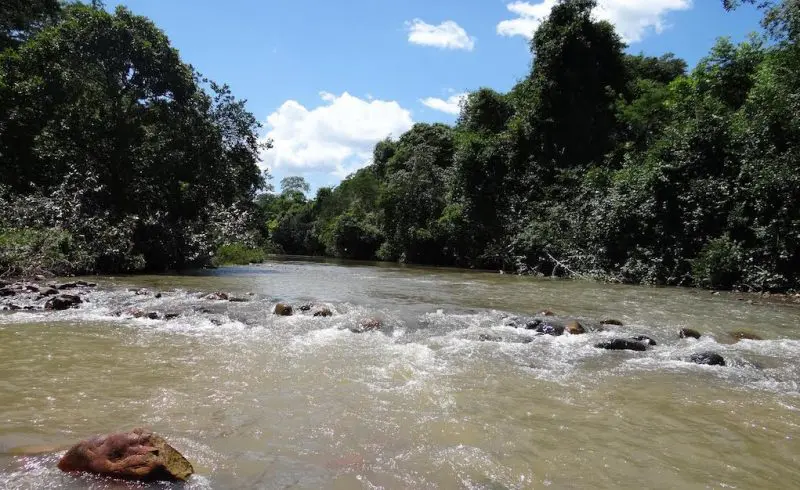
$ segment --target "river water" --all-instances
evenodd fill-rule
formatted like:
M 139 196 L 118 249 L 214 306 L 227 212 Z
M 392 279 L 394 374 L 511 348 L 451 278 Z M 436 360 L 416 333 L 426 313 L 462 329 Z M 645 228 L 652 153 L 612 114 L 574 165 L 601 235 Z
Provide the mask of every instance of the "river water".
M 80 308 L 64 312 L 0 312 L 0 489 L 125 488 L 111 481 L 62 475 L 54 468 L 62 451 L 34 454 L 30 447 L 68 445 L 90 435 L 146 426 L 163 435 L 194 464 L 197 473 L 184 488 L 418 489 L 623 489 L 800 488 L 800 308 L 705 291 L 617 286 L 439 269 L 294 261 L 220 269 L 193 275 L 94 278 L 99 284 Z M 626 325 L 584 335 L 542 336 L 510 325 L 544 309 L 585 322 L 615 317 Z M 646 352 L 612 352 L 594 348 L 599 341 L 645 333 L 659 342 Z M 280 318 L 270 313 L 277 302 L 326 304 L 335 314 L 327 319 L 300 314 Z M 710 350 L 725 356 L 727 367 L 696 365 L 685 361 L 693 353 Z M 132 307 L 148 311 L 181 313 L 169 322 L 116 314 Z M 766 340 L 733 343 L 726 332 L 740 328 L 756 332 Z M 350 329 L 375 316 L 383 322 L 383 330 L 354 334 Z M 208 301 L 199 295 L 226 290 L 248 302 Z M 678 338 L 680 327 L 691 327 L 705 334 L 700 340 Z M 163 296 L 133 294 L 131 288 L 145 287 Z

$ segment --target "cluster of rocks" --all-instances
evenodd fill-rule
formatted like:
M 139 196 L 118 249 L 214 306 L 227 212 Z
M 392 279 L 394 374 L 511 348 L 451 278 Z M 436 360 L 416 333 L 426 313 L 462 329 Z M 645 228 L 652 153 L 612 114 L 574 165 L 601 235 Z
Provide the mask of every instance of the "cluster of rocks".
M 380 331 L 384 329 L 384 324 L 381 319 L 374 317 L 368 317 L 360 320 L 357 324 L 353 325 L 348 328 L 352 333 L 365 333 L 375 331 Z M 307 303 L 298 307 L 297 310 L 300 314 L 316 317 L 329 317 L 333 316 L 333 312 L 328 306 Z M 295 314 L 295 309 L 292 305 L 285 303 L 277 303 L 273 309 L 273 313 L 278 316 L 291 316 Z
M 616 326 L 624 326 L 620 320 L 608 319 L 595 323 L 588 323 L 584 324 L 576 320 L 559 320 L 553 312 L 545 310 L 532 319 L 521 321 L 517 319 L 511 319 L 507 325 L 528 330 L 534 330 L 537 335 L 559 336 L 564 335 L 581 335 L 591 332 L 599 332 L 606 331 Z M 654 339 L 646 335 L 636 335 L 634 336 L 613 338 L 596 343 L 594 347 L 599 349 L 620 351 L 624 350 L 641 352 L 658 345 Z M 726 362 L 722 355 L 709 351 L 692 354 L 687 360 L 694 363 L 704 365 L 725 366 Z M 746 331 L 739 330 L 727 333 L 734 342 L 744 340 L 763 340 L 760 336 Z M 703 335 L 695 329 L 683 328 L 677 332 L 677 337 L 681 339 L 700 339 Z M 481 335 L 479 340 L 490 341 L 502 341 L 501 337 L 489 335 Z
M 0 298 L 4 298 L 0 309 L 6 311 L 59 310 L 65 310 L 76 307 L 84 302 L 83 295 L 90 289 L 96 287 L 96 283 L 90 283 L 82 280 L 64 283 L 51 283 L 44 285 L 40 285 L 44 278 L 40 277 L 30 281 L 18 281 L 10 283 L 0 281 Z

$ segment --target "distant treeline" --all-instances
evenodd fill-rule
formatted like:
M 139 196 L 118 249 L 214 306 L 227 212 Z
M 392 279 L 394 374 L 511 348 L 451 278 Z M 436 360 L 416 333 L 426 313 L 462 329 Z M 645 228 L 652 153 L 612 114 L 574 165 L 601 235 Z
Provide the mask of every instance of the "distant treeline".
M 418 124 L 396 140 L 386 139 L 375 146 L 373 163 L 332 188 L 323 188 L 307 200 L 308 185 L 300 178 L 283 179 L 281 193 L 271 193 L 259 168 L 258 122 L 225 86 L 207 80 L 180 59 L 166 36 L 147 19 L 120 7 L 112 15 L 97 0 L 89 5 L 46 0 L 5 3 L 0 16 L 0 275 L 161 270 L 261 259 L 267 251 L 505 270 L 533 274 L 593 277 L 622 282 L 768 290 L 800 290 L 800 1 L 722 1 L 725 10 L 753 2 L 763 13 L 763 32 L 738 45 L 723 38 L 693 70 L 671 54 L 655 57 L 631 55 L 611 24 L 593 19 L 594 0 L 564 0 L 554 7 L 531 41 L 533 59 L 530 74 L 505 95 L 484 87 L 468 95 L 456 125 Z
M 530 74 L 505 95 L 484 87 L 468 95 L 456 125 L 418 124 L 396 140 L 387 139 L 375 146 L 373 163 L 332 188 L 321 188 L 314 199 L 306 200 L 302 179 L 287 179 L 281 194 L 258 197 L 264 236 L 285 252 L 493 269 L 549 275 L 587 276 L 622 282 L 768 290 L 798 289 L 800 274 L 800 1 L 753 2 L 764 12 L 763 32 L 738 45 L 722 38 L 692 71 L 672 54 L 655 57 L 629 55 L 612 24 L 592 19 L 593 0 L 566 0 L 556 5 L 531 42 L 532 66 Z M 723 1 L 724 9 L 736 8 L 740 2 Z

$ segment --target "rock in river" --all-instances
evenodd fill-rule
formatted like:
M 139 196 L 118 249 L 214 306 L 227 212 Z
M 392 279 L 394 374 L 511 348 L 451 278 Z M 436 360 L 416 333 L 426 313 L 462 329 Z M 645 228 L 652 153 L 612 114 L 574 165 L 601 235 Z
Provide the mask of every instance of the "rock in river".
M 643 342 L 632 339 L 614 339 L 609 341 L 599 343 L 594 346 L 597 348 L 611 350 L 622 350 L 643 351 L 647 350 L 647 345 Z
M 679 330 L 679 337 L 682 338 L 689 338 L 700 339 L 701 335 L 698 331 L 693 329 L 687 328 L 683 328 Z
M 620 321 L 615 319 L 605 319 L 600 322 L 602 326 L 603 325 L 618 326 L 623 326 L 623 322 Z
M 756 334 L 743 330 L 738 330 L 736 331 L 729 332 L 729 335 L 734 338 L 737 342 L 743 340 L 754 340 L 759 341 L 764 339 Z
M 292 306 L 284 303 L 279 303 L 275 305 L 274 314 L 280 316 L 292 316 L 293 312 Z
M 355 333 L 364 333 L 372 331 L 379 330 L 383 327 L 382 321 L 378 318 L 367 318 L 360 321 L 358 325 L 349 329 Z
M 565 327 L 566 332 L 572 335 L 578 335 L 585 334 L 586 332 L 585 328 L 577 321 L 570 321 Z
M 704 365 L 717 366 L 726 366 L 726 362 L 722 356 L 716 353 L 712 352 L 700 352 L 702 353 L 697 353 L 690 356 L 690 361 L 696 364 Z
M 85 472 L 119 479 L 145 481 L 185 481 L 194 471 L 192 466 L 178 451 L 173 448 L 161 437 L 145 429 L 135 429 L 126 433 L 118 433 L 93 437 L 79 443 L 68 450 L 58 463 L 58 468 L 62 471 L 69 473 Z
M 83 302 L 80 297 L 73 295 L 63 294 L 59 296 L 54 297 L 47 301 L 45 305 L 45 309 L 50 310 L 65 310 L 71 308 L 76 307 Z

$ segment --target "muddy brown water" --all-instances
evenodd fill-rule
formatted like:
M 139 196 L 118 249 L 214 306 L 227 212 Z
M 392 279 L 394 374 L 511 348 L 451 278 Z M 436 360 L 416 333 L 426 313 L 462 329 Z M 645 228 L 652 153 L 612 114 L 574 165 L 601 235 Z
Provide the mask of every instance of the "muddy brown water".
M 617 286 L 452 270 L 287 260 L 180 276 L 103 277 L 78 310 L 0 313 L 0 489 L 126 488 L 123 484 L 95 478 L 64 476 L 54 467 L 61 453 L 46 451 L 94 434 L 145 426 L 162 434 L 196 465 L 197 474 L 182 488 L 418 489 L 625 489 L 800 488 L 800 307 L 788 305 L 749 303 L 729 294 L 715 296 L 706 291 Z M 547 308 L 565 317 L 620 319 L 626 326 L 580 336 L 547 337 L 508 326 L 516 316 L 523 319 Z M 646 333 L 660 343 L 646 352 L 606 352 L 592 347 L 602 339 Z M 277 301 L 327 304 L 335 314 L 329 318 L 271 316 Z M 698 366 L 685 361 L 693 352 L 718 351 L 729 362 L 727 367 Z M 131 308 L 181 314 L 175 320 L 152 320 L 114 314 Z M 243 303 L 202 301 L 198 293 L 222 290 L 249 300 Z M 348 329 L 373 316 L 383 320 L 385 331 L 356 334 Z M 754 331 L 767 340 L 732 343 L 725 332 L 738 329 Z M 676 331 L 685 326 L 707 334 L 699 340 L 678 338 Z M 162 297 L 138 296 L 127 290 L 135 286 L 162 292 Z M 481 335 L 503 338 L 501 342 L 481 342 Z

